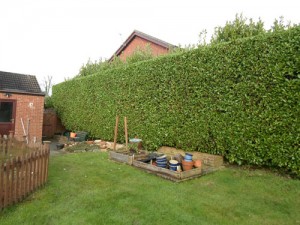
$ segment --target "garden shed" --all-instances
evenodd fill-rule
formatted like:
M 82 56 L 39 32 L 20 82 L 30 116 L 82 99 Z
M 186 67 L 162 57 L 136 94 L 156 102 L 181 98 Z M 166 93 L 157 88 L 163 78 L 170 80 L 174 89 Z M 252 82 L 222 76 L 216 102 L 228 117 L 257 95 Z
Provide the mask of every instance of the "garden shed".
M 24 136 L 25 136 L 28 143 L 40 142 L 42 138 L 43 119 L 44 103 L 44 98 L 45 94 L 42 92 L 35 76 L 0 71 L 0 135 L 9 135 L 10 132 L 13 133 L 16 139 L 22 141 Z

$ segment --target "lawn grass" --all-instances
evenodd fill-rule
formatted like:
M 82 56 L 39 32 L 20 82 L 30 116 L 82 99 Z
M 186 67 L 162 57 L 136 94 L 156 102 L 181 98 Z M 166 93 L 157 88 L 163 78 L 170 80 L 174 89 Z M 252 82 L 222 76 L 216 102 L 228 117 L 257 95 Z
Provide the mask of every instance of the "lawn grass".
M 174 225 L 179 224 L 300 224 L 300 181 L 278 176 L 269 172 L 261 170 L 252 171 L 234 168 L 226 168 L 221 171 L 192 180 L 179 183 L 174 183 L 151 174 L 146 173 L 128 165 L 120 164 L 110 161 L 106 153 L 85 153 L 51 156 L 49 175 L 49 180 L 46 186 L 30 196 L 22 203 L 4 210 L 0 214 L 0 225 L 10 224 L 64 224 L 132 224 L 136 225 L 149 224 L 170 224 Z

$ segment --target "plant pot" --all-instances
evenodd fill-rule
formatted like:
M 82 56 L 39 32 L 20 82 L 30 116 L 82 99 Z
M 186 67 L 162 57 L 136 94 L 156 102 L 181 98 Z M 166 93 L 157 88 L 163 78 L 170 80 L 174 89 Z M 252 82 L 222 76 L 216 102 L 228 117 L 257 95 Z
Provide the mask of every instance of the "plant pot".
M 192 159 L 193 155 L 190 153 L 185 153 L 185 160 L 188 161 L 192 161 Z
M 170 160 L 169 163 L 170 166 L 177 166 L 178 165 L 178 161 L 176 160 Z
M 194 167 L 199 168 L 202 166 L 202 161 L 199 159 L 198 159 L 194 161 Z
M 169 169 L 173 171 L 177 171 L 177 166 L 169 166 Z
M 193 161 L 189 162 L 190 161 L 183 160 L 182 162 L 182 166 L 184 171 L 191 170 L 193 168 L 194 162 Z

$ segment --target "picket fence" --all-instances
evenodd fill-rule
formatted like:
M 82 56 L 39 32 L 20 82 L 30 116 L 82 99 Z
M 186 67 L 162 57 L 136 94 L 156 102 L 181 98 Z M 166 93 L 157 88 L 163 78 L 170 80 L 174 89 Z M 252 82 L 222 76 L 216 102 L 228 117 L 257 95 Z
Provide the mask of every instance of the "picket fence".
M 50 142 L 44 142 L 43 144 L 35 145 L 34 148 L 28 148 L 25 142 L 17 142 L 12 136 L 4 138 L 0 136 L 0 210 L 17 203 L 24 199 L 35 190 L 43 186 L 47 182 L 48 174 L 48 169 L 50 150 Z M 21 154 L 18 154 L 18 149 L 20 149 Z

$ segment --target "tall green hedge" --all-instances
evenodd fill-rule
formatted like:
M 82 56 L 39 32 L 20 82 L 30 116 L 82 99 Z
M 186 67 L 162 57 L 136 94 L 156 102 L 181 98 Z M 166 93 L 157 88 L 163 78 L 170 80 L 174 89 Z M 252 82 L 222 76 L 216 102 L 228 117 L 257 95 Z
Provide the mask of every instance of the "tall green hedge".
M 162 145 L 178 147 L 189 151 L 193 150 L 223 155 L 231 162 L 281 167 L 296 173 L 300 175 L 300 122 L 300 26 L 288 30 L 272 34 L 267 34 L 218 45 L 206 47 L 180 54 L 162 57 L 106 71 L 83 78 L 71 80 L 57 85 L 53 87 L 53 102 L 67 128 L 74 130 L 87 130 L 94 136 L 107 140 L 112 140 L 116 115 L 128 117 L 129 137 L 137 136 L 143 139 L 143 143 L 147 149 L 153 150 Z M 119 132 L 119 141 L 124 141 L 123 133 Z M 119 130 L 123 129 L 122 122 Z

